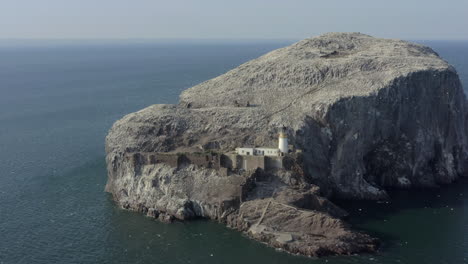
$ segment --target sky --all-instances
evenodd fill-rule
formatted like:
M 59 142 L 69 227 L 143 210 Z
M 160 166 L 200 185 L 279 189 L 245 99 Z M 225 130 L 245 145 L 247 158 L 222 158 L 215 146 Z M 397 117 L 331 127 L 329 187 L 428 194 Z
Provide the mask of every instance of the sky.
M 301 39 L 329 32 L 360 32 L 379 37 L 409 39 L 468 39 L 468 0 L 285 0 L 158 0 L 0 0 L 0 39 L 20 39 L 24 38 L 37 39 Z

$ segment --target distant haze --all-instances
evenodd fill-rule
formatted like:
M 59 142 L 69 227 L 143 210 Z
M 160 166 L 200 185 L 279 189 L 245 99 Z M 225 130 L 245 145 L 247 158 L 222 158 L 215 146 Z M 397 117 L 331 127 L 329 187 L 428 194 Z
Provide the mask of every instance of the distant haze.
M 318 1 L 314 0 L 177 0 L 140 0 L 136 1 L 126 0 L 2 0 L 0 7 L 0 38 L 5 39 L 27 38 L 36 39 L 76 39 L 246 39 L 300 39 L 331 31 L 350 32 L 360 32 L 381 37 L 409 39 L 468 39 L 468 0 L 357 0 L 353 1 L 343 0 Z

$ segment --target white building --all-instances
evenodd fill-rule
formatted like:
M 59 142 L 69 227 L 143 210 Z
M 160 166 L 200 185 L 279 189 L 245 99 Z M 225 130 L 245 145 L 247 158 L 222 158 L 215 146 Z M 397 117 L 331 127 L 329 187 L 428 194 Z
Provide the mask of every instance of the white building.
M 236 148 L 236 153 L 239 155 L 244 155 L 265 156 L 278 156 L 284 153 L 288 153 L 289 149 L 287 136 L 286 129 L 284 126 L 279 134 L 278 141 L 278 148 L 253 147 L 250 147 Z
M 264 156 L 278 156 L 279 154 L 279 149 L 271 148 L 265 148 L 261 147 L 257 148 L 253 147 L 245 147 L 241 148 L 236 148 L 236 153 L 239 155 L 245 155 Z

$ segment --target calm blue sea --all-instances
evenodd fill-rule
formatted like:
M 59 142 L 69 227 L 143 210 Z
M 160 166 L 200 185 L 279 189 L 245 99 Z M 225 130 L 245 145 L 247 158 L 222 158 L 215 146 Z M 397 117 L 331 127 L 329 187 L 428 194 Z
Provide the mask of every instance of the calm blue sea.
M 0 42 L 0 263 L 468 263 L 468 182 L 461 182 L 441 190 L 394 193 L 393 203 L 352 203 L 346 204 L 352 214 L 350 221 L 357 227 L 382 238 L 384 242 L 381 252 L 374 255 L 313 259 L 295 256 L 271 249 L 217 223 L 202 220 L 188 223 L 164 224 L 138 214 L 116 208 L 108 194 L 103 191 L 107 178 L 104 159 L 104 138 L 112 123 L 126 114 L 156 103 L 176 103 L 182 90 L 223 73 L 247 61 L 274 49 L 288 45 L 288 41 L 226 43 L 222 42 L 126 42 L 120 41 L 72 43 L 60 41 L 32 42 Z M 457 68 L 466 90 L 468 86 L 468 42 L 419 41 L 430 46 Z

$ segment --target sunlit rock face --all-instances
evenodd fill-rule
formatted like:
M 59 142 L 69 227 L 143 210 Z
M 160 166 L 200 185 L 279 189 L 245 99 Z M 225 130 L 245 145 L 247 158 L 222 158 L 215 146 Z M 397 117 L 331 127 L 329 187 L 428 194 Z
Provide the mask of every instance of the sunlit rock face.
M 139 208 L 184 219 L 200 216 L 227 221 L 240 230 L 246 231 L 254 223 L 238 218 L 240 213 L 258 217 L 250 205 L 263 203 L 254 195 L 249 203 L 238 201 L 237 186 L 242 185 L 248 175 L 238 175 L 226 180 L 215 172 L 192 167 L 177 170 L 159 165 L 147 165 L 125 158 L 129 153 L 144 152 L 180 152 L 210 149 L 222 152 L 246 145 L 277 147 L 277 128 L 287 126 L 290 144 L 303 151 L 301 164 L 304 173 L 290 176 L 295 180 L 287 182 L 281 173 L 271 173 L 266 182 L 272 186 L 280 179 L 279 188 L 300 188 L 300 194 L 319 185 L 320 191 L 314 194 L 356 199 L 380 199 L 386 197 L 385 187 L 406 188 L 446 184 L 468 174 L 468 105 L 456 70 L 428 47 L 399 40 L 380 39 L 357 33 L 330 33 L 318 37 L 307 39 L 252 60 L 226 73 L 184 91 L 178 105 L 154 105 L 126 116 L 114 124 L 106 139 L 107 160 L 109 177 L 106 190 L 113 193 L 115 201 L 130 208 Z M 257 226 L 252 236 L 276 246 L 290 245 L 291 251 L 315 256 L 328 250 L 305 248 L 306 243 L 289 242 L 290 235 L 282 234 L 278 239 Z M 371 238 L 361 237 L 361 246 L 351 248 L 342 235 L 330 238 L 330 245 L 339 239 L 344 246 L 328 253 L 344 254 L 374 248 Z M 352 232 L 340 223 L 321 228 L 339 228 L 330 233 Z M 320 212 L 331 219 L 336 217 L 319 206 L 305 209 Z M 297 214 L 304 224 L 320 216 L 304 214 Z M 275 203 L 271 208 L 280 211 L 281 206 Z M 216 188 L 227 190 L 220 193 Z M 277 200 L 272 192 L 271 197 Z

